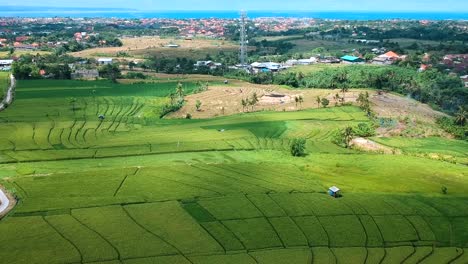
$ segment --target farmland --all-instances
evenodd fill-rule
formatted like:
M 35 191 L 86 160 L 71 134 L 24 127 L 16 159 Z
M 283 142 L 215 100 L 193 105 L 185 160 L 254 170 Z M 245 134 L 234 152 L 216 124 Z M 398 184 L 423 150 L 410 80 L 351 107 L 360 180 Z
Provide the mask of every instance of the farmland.
M 3 97 L 6 92 L 9 85 L 8 86 L 9 78 L 9 73 L 5 72 L 0 72 L 0 98 L 4 98 Z
M 211 39 L 196 39 L 186 40 L 178 38 L 144 37 L 140 37 L 136 38 L 122 38 L 123 47 L 115 47 L 95 48 L 73 53 L 72 54 L 73 56 L 90 58 L 101 57 L 118 57 L 118 53 L 126 53 L 125 57 L 138 58 L 152 57 L 163 58 L 174 58 L 179 57 L 199 59 L 205 58 L 207 54 L 213 55 L 218 53 L 219 51 L 228 52 L 232 52 L 237 51 L 238 47 L 233 42 Z M 169 45 L 178 45 L 178 47 L 166 47 Z
M 6 263 L 400 263 L 466 263 L 468 256 L 468 186 L 465 142 L 441 138 L 418 138 L 382 137 L 373 139 L 381 144 L 402 150 L 401 155 L 388 155 L 341 148 L 331 142 L 332 130 L 372 122 L 359 108 L 352 106 L 317 108 L 311 105 L 289 111 L 230 112 L 191 119 L 159 118 L 162 107 L 170 101 L 168 96 L 181 80 L 188 100 L 226 89 L 256 89 L 239 82 L 222 87 L 216 79 L 207 91 L 195 95 L 196 84 L 189 78 L 174 80 L 165 76 L 156 82 L 114 84 L 107 81 L 19 81 L 14 103 L 6 111 L 0 112 L 0 183 L 18 198 L 18 205 L 0 223 L 0 260 Z M 307 157 L 296 158 L 289 155 L 291 140 L 298 137 L 307 138 Z M 336 200 L 325 193 L 332 184 L 343 190 L 343 197 Z M 441 159 L 437 156 L 449 155 L 456 160 Z M 447 194 L 441 194 L 441 187 L 447 188 Z

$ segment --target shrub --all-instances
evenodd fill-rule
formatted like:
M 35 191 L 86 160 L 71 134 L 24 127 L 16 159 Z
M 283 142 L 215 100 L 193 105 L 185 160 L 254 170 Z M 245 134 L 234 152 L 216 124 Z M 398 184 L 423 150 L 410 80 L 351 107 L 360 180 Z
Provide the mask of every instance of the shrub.
M 322 106 L 325 108 L 328 106 L 330 102 L 329 101 L 327 98 L 322 98 L 321 101 Z
M 372 124 L 368 123 L 360 123 L 353 129 L 355 135 L 361 137 L 370 137 L 375 135 L 376 133 L 375 129 Z
M 437 124 L 443 129 L 447 132 L 454 135 L 455 137 L 459 139 L 468 140 L 468 127 L 467 125 L 461 126 L 457 125 L 453 119 L 448 117 L 442 117 L 437 120 Z
M 295 139 L 294 139 L 291 145 L 291 154 L 296 157 L 301 157 L 306 155 L 305 151 L 306 147 L 306 139 L 302 138 L 297 138 Z
M 448 193 L 448 188 L 446 186 L 442 186 L 441 189 L 442 194 L 444 194 L 444 195 Z
M 356 134 L 353 128 L 351 127 L 345 127 L 347 128 L 335 130 L 332 135 L 332 143 L 333 143 L 339 146 L 347 148 L 350 146 L 350 143 L 353 138 Z

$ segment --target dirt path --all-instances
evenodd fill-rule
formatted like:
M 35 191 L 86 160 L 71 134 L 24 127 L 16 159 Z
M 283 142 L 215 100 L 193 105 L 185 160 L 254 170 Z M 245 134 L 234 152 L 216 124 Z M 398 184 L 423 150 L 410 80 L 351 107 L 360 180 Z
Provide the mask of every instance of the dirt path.
M 9 87 L 5 97 L 1 103 L 0 104 L 0 111 L 2 111 L 8 107 L 12 102 L 14 98 L 14 93 L 16 86 L 16 81 L 15 77 L 11 74 L 10 76 L 10 80 L 11 82 L 10 87 Z
M 10 195 L 0 186 L 0 219 L 8 213 L 16 204 L 16 200 Z

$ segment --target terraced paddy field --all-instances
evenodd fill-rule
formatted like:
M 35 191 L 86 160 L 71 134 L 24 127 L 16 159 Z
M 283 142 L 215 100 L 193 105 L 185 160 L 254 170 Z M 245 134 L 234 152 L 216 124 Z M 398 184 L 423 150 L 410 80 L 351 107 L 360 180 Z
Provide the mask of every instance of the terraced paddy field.
M 167 94 L 175 89 L 176 83 L 140 84 L 113 84 L 103 81 L 83 82 L 19 82 L 16 100 L 10 108 L 0 113 L 0 183 L 17 196 L 18 204 L 8 216 L 0 221 L 0 262 L 9 263 L 468 263 L 468 191 L 467 166 L 461 161 L 449 162 L 431 157 L 436 154 L 466 158 L 465 142 L 431 138 L 420 139 L 382 138 L 378 142 L 403 150 L 401 155 L 376 154 L 341 148 L 331 143 L 331 134 L 334 129 L 371 121 L 356 107 L 341 107 L 290 112 L 259 112 L 206 119 L 159 119 L 160 107 L 168 102 Z M 307 157 L 295 158 L 289 154 L 291 140 L 297 137 L 307 137 Z M 335 199 L 325 193 L 332 184 L 342 188 L 343 197 Z M 188 82 L 184 86 L 188 94 L 195 85 Z M 447 188 L 447 194 L 440 193 L 443 186 Z M 102 122 L 97 117 L 101 114 L 106 116 Z
M 9 85 L 8 86 L 9 78 L 9 73 L 7 72 L 0 72 L 0 100 L 6 93 L 7 89 Z

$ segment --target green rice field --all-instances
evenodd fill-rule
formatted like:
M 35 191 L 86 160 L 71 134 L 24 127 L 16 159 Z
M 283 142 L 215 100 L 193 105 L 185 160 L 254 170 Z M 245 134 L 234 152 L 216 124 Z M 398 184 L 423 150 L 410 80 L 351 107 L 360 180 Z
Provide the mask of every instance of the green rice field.
M 0 223 L 0 263 L 254 263 L 468 263 L 468 179 L 466 142 L 436 138 L 419 139 L 397 138 L 375 138 L 380 144 L 400 149 L 403 154 L 391 155 L 364 152 L 338 147 L 331 142 L 332 133 L 335 129 L 370 121 L 360 109 L 351 106 L 287 112 L 260 112 L 198 120 L 160 119 L 161 108 L 171 100 L 166 96 L 175 90 L 177 83 L 114 84 L 104 81 L 45 81 L 19 81 L 15 101 L 6 111 L 0 112 L 0 183 L 17 197 L 19 203 Z M 298 137 L 307 138 L 307 157 L 293 158 L 289 152 L 291 141 Z M 341 188 L 343 196 L 337 200 L 326 193 L 333 184 Z M 194 83 L 184 83 L 185 93 L 192 93 L 196 87 Z M 441 187 L 447 188 L 447 194 L 442 194 Z M 451 159 L 435 158 L 449 155 Z

